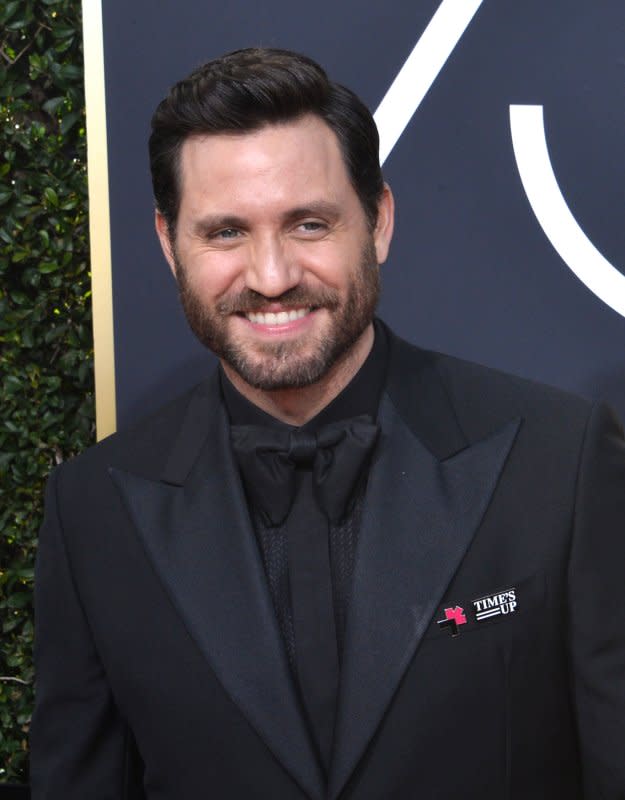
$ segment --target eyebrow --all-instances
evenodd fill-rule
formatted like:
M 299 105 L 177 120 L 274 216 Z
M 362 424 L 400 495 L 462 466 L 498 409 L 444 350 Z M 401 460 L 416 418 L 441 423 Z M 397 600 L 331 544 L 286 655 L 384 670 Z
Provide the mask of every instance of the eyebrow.
M 209 215 L 197 220 L 193 223 L 193 233 L 200 236 L 220 229 L 233 228 L 245 228 L 247 223 L 243 218 L 232 215 Z
M 319 216 L 331 220 L 336 219 L 340 214 L 340 209 L 337 204 L 322 200 L 317 200 L 289 210 L 282 217 L 282 224 L 288 224 L 306 217 L 315 217 Z M 230 214 L 204 216 L 193 223 L 193 233 L 200 236 L 220 229 L 231 228 L 239 228 L 246 229 L 250 223 L 244 218 Z
M 283 221 L 287 223 L 310 216 L 314 217 L 319 216 L 331 220 L 336 219 L 340 214 L 340 210 L 339 206 L 329 201 L 320 200 L 311 202 L 304 205 L 290 210 L 283 216 Z

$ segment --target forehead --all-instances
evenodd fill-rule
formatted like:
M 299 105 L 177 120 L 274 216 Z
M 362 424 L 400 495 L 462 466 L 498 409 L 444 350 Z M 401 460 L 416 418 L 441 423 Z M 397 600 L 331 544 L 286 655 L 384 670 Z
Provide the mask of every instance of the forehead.
M 236 202 L 245 204 L 262 203 L 265 207 L 272 202 L 302 202 L 308 199 L 328 199 L 337 202 L 352 201 L 357 198 L 350 181 L 337 137 L 330 127 L 317 116 L 307 115 L 292 121 L 264 126 L 256 131 L 191 136 L 183 143 L 180 156 L 181 210 L 192 210 L 199 204 Z

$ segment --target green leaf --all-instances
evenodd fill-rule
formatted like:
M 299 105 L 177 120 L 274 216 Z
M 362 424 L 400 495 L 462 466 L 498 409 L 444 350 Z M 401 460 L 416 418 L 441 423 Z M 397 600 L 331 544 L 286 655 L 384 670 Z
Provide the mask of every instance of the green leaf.
M 60 131 L 62 135 L 65 135 L 81 117 L 83 115 L 79 112 L 72 112 L 63 117 L 60 124 Z
M 27 295 L 22 292 L 18 290 L 14 290 L 9 293 L 10 298 L 12 299 L 14 303 L 21 306 L 28 303 L 29 299 Z
M 56 262 L 42 262 L 38 265 L 38 269 L 40 273 L 45 274 L 56 272 L 61 266 Z
M 77 32 L 75 28 L 71 27 L 58 25 L 54 27 L 53 34 L 55 38 L 66 38 L 75 36 Z
M 58 196 L 56 192 L 52 187 L 48 186 L 44 190 L 43 194 L 45 199 L 48 203 L 54 207 L 58 206 L 59 201 L 58 200 Z
M 78 66 L 70 64 L 65 64 L 56 67 L 55 72 L 57 73 L 58 77 L 64 80 L 74 80 L 82 78 L 82 68 Z
M 0 24 L 5 24 L 13 15 L 23 4 L 23 0 L 11 0 L 5 3 L 0 14 Z
M 12 89 L 11 94 L 13 98 L 18 98 L 23 96 L 27 94 L 31 91 L 31 86 L 27 83 L 21 83 L 13 86 Z
M 13 389 L 21 389 L 22 385 L 22 381 L 15 375 L 8 374 L 4 381 L 4 386 Z
M 23 17 L 18 19 L 13 19 L 9 22 L 6 25 L 7 30 L 12 31 L 19 31 L 25 27 L 27 23 Z
M 91 372 L 91 363 L 88 361 L 83 361 L 79 364 L 77 373 L 80 384 L 84 383 L 84 382 Z
M 19 608 L 23 608 L 27 606 L 31 603 L 32 597 L 30 593 L 23 592 L 19 592 L 11 595 L 7 600 L 7 607 L 16 609 Z
M 42 108 L 45 111 L 50 115 L 53 116 L 59 107 L 63 104 L 65 100 L 65 96 L 57 96 L 50 99 L 43 103 Z

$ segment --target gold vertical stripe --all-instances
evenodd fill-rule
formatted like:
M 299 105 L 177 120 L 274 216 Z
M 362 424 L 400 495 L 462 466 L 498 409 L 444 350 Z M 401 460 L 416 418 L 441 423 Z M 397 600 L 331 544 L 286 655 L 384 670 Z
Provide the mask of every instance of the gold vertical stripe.
M 98 441 L 116 430 L 115 368 L 109 198 L 104 56 L 101 0 L 82 0 L 86 113 L 88 186 L 89 192 L 89 216 L 92 288 L 94 349 L 96 426 Z

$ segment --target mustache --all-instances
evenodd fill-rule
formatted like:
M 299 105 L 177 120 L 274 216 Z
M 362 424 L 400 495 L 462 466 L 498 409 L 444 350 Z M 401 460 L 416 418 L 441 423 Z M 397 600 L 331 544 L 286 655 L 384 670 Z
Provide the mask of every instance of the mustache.
M 287 306 L 301 306 L 317 308 L 323 307 L 335 311 L 339 305 L 339 295 L 337 290 L 325 288 L 314 290 L 301 286 L 295 286 L 278 296 L 268 297 L 254 290 L 246 289 L 236 294 L 225 297 L 216 304 L 216 310 L 221 315 L 242 314 L 260 311 L 268 305 L 277 303 Z

